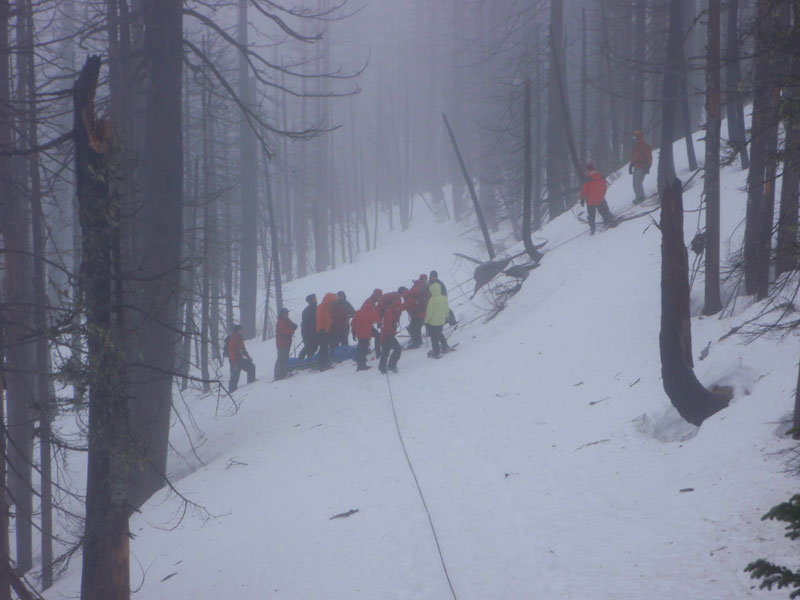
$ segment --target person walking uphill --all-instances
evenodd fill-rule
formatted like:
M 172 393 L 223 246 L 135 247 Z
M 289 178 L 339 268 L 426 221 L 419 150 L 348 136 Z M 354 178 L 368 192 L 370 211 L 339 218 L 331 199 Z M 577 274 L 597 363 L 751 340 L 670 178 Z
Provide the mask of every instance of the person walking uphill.
M 252 383 L 256 378 L 256 369 L 251 357 L 247 351 L 244 342 L 242 334 L 242 327 L 239 325 L 235 325 L 229 338 L 227 348 L 230 366 L 229 392 L 235 391 L 238 387 L 239 378 L 241 370 L 245 370 L 247 374 L 247 383 Z
M 585 168 L 588 180 L 583 184 L 581 192 L 581 204 L 586 203 L 591 236 L 595 234 L 595 227 L 596 213 L 600 212 L 604 222 L 607 226 L 612 227 L 616 225 L 616 219 L 612 214 L 605 199 L 605 195 L 607 188 L 607 184 L 602 174 L 597 170 L 592 162 L 588 162 Z
M 646 197 L 644 191 L 643 182 L 645 175 L 649 173 L 650 168 L 652 165 L 652 148 L 644 139 L 643 134 L 641 130 L 636 130 L 633 135 L 634 143 L 632 150 L 629 172 L 633 174 L 633 186 L 635 197 L 632 204 L 639 204 L 645 201 Z
M 377 323 L 380 319 L 377 311 L 372 301 L 368 299 L 361 308 L 355 314 L 351 323 L 353 338 L 357 340 L 357 351 L 356 355 L 357 365 L 357 371 L 362 371 L 371 368 L 366 364 L 369 345 L 374 333 L 373 325 Z
M 381 342 L 381 356 L 379 364 L 379 370 L 382 374 L 386 374 L 388 370 L 396 373 L 399 359 L 402 352 L 400 345 L 396 338 L 398 325 L 402 311 L 402 297 L 399 292 L 385 309 L 383 313 L 380 338 Z
M 307 307 L 302 311 L 301 326 L 301 335 L 304 346 L 297 357 L 301 360 L 313 357 L 317 351 L 319 344 L 316 332 L 316 321 L 317 299 L 315 294 L 310 294 L 306 297 Z
M 289 319 L 289 309 L 284 307 L 280 309 L 276 327 L 276 336 L 277 358 L 274 369 L 274 378 L 277 380 L 284 379 L 288 373 L 288 360 L 291 348 L 292 340 L 297 325 Z
M 447 297 L 442 294 L 440 284 L 436 282 L 430 285 L 430 289 L 431 297 L 428 302 L 425 318 L 425 324 L 428 325 L 432 344 L 432 350 L 429 356 L 433 358 L 439 358 L 441 352 L 446 352 L 450 349 L 443 334 L 443 328 L 448 319 L 449 311 L 449 305 Z
M 317 368 L 322 371 L 330 368 L 329 350 L 332 339 L 333 325 L 333 306 L 337 299 L 337 295 L 333 293 L 326 293 L 321 304 L 317 307 L 316 314 L 316 333 L 319 344 L 319 352 Z

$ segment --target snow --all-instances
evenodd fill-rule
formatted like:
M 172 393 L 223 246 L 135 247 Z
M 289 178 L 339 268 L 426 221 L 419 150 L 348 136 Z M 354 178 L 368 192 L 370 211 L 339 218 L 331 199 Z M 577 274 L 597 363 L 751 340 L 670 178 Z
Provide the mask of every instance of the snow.
M 796 445 L 785 437 L 796 379 L 797 337 L 760 339 L 746 346 L 740 336 L 720 337 L 756 314 L 761 307 L 740 296 L 732 315 L 692 320 L 697 377 L 707 385 L 732 385 L 736 393 L 730 406 L 697 428 L 682 422 L 661 388 L 658 343 L 660 300 L 660 231 L 646 215 L 589 238 L 587 226 L 567 212 L 535 236 L 547 241 L 545 257 L 504 311 L 487 323 L 482 315 L 488 299 L 480 292 L 471 303 L 471 263 L 453 257 L 454 250 L 484 258 L 479 232 L 435 219 L 418 200 L 410 230 L 381 235 L 378 248 L 348 265 L 286 284 L 285 302 L 298 322 L 306 294 L 343 290 L 357 308 L 376 286 L 388 291 L 437 268 L 461 324 L 445 331 L 460 347 L 436 362 L 423 349 L 403 351 L 398 374 L 358 373 L 350 362 L 322 374 L 302 372 L 282 382 L 271 382 L 275 343 L 247 342 L 259 368 L 259 380 L 235 392 L 235 408 L 225 396 L 189 393 L 176 406 L 193 437 L 195 456 L 183 428 L 175 422 L 170 473 L 179 492 L 202 507 L 187 509 L 173 492 L 161 491 L 131 520 L 132 586 L 140 588 L 135 597 L 149 599 L 451 599 L 445 568 L 459 600 L 497 598 L 768 598 L 742 568 L 759 556 L 796 563 L 796 555 L 778 523 L 759 520 L 770 507 L 789 498 L 798 485 L 786 472 L 786 451 Z M 741 191 L 746 175 L 735 166 L 723 169 L 723 240 L 734 237 L 722 256 L 740 246 L 746 197 Z M 606 196 L 613 212 L 631 212 L 631 176 L 621 171 Z M 698 228 L 702 178 L 696 177 L 685 194 L 687 244 Z M 80 563 L 78 559 L 46 598 L 72 598 L 80 588 Z M 693 285 L 693 305 L 700 314 L 703 275 Z M 689 172 L 676 144 L 678 174 L 686 182 Z M 655 193 L 655 168 L 645 181 L 648 193 Z M 698 357 L 710 342 L 707 359 Z

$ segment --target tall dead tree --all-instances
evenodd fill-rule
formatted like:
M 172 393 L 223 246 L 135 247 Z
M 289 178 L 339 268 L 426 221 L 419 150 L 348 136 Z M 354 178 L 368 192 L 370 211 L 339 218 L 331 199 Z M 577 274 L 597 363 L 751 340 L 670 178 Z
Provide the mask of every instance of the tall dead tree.
M 112 292 L 115 274 L 112 269 L 115 223 L 119 216 L 119 205 L 110 192 L 110 125 L 95 118 L 94 98 L 101 65 L 100 56 L 90 56 L 73 89 L 76 180 L 82 238 L 88 360 L 89 417 L 89 445 L 81 600 L 127 600 L 129 596 L 129 510 L 126 504 L 127 474 L 131 458 L 131 438 L 124 389 L 124 355 L 119 327 L 121 317 Z
M 776 270 L 778 275 L 797 269 L 800 265 L 800 252 L 798 234 L 798 212 L 800 205 L 798 195 L 800 191 L 800 61 L 800 3 L 792 2 L 793 11 L 792 28 L 783 44 L 787 51 L 789 63 L 789 80 L 785 92 L 785 106 L 789 108 L 783 112 L 783 123 L 785 131 L 784 150 L 784 164 L 779 214 L 777 244 L 777 261 Z
M 726 54 L 726 112 L 728 124 L 728 134 L 729 142 L 740 157 L 742 170 L 749 169 L 749 161 L 744 120 L 744 110 L 742 93 L 740 89 L 741 77 L 741 63 L 738 19 L 739 5 L 739 0 L 727 0 Z
M 670 17 L 663 91 L 661 148 L 658 172 L 658 185 L 661 202 L 662 263 L 661 270 L 661 325 L 659 339 L 663 386 L 672 404 L 686 421 L 698 426 L 706 419 L 728 405 L 726 401 L 707 390 L 698 380 L 693 369 L 688 254 L 684 239 L 683 219 L 682 182 L 676 177 L 672 153 L 676 106 L 678 101 L 682 39 L 681 0 L 670 0 Z
M 525 83 L 524 103 L 524 186 L 522 238 L 525 249 L 532 260 L 538 262 L 542 257 L 534 245 L 531 236 L 532 200 L 533 184 L 532 167 L 533 169 L 532 143 L 531 86 L 531 82 L 528 78 Z
M 246 114 L 241 113 L 239 123 L 239 151 L 241 214 L 241 231 L 240 279 L 239 298 L 240 322 L 244 339 L 250 339 L 256 335 L 256 316 L 258 265 L 258 228 L 257 167 L 255 138 Z M 242 101 L 251 106 L 255 103 L 254 84 L 250 78 L 247 56 L 241 49 L 239 55 L 239 95 Z M 243 49 L 248 46 L 248 0 L 238 0 L 238 43 Z
M 143 0 L 142 7 L 145 32 L 143 47 L 144 70 L 147 75 L 143 157 L 143 200 L 139 218 L 147 227 L 142 228 L 139 255 L 139 271 L 133 275 L 141 278 L 136 301 L 141 313 L 137 344 L 141 350 L 131 388 L 130 413 L 133 430 L 136 434 L 138 458 L 133 472 L 130 502 L 136 508 L 164 484 L 167 462 L 169 429 L 172 403 L 172 382 L 175 371 L 175 349 L 180 338 L 179 315 L 183 197 L 183 143 L 181 127 L 183 38 L 181 0 Z
M 767 296 L 769 285 L 769 263 L 770 259 L 774 204 L 770 200 L 774 195 L 773 188 L 774 180 L 768 178 L 768 164 L 770 160 L 770 149 L 775 146 L 777 133 L 777 106 L 775 90 L 775 78 L 772 45 L 778 30 L 772 0 L 759 0 L 756 6 L 753 110 L 750 152 L 750 168 L 747 179 L 748 196 L 745 229 L 744 252 L 745 291 L 761 300 Z
M 706 92 L 705 173 L 704 192 L 706 207 L 705 223 L 706 227 L 705 254 L 705 297 L 703 314 L 712 315 L 723 309 L 720 294 L 720 187 L 719 174 L 721 117 L 720 96 L 720 32 L 721 4 L 720 0 L 709 0 L 707 35 Z
M 553 0 L 550 4 L 550 34 L 552 39 L 548 80 L 548 98 L 546 171 L 549 214 L 551 220 L 566 210 L 564 182 L 568 179 L 568 169 L 565 160 L 567 152 L 564 135 L 564 124 L 559 87 L 559 81 L 564 68 L 561 60 L 563 56 L 562 45 L 563 19 L 563 0 Z

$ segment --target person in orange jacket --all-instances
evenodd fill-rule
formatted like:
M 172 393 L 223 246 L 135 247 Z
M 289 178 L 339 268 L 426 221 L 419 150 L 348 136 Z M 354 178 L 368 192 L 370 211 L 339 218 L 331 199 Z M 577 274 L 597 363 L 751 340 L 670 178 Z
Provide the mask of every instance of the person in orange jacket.
M 383 312 L 380 338 L 382 347 L 381 350 L 382 354 L 379 364 L 379 370 L 382 374 L 386 374 L 388 370 L 397 373 L 397 364 L 402 352 L 400 345 L 396 338 L 400 317 L 403 311 L 403 303 L 402 299 L 403 293 L 398 290 L 398 294 L 393 299 Z
M 329 350 L 332 339 L 333 325 L 333 313 L 332 315 L 333 304 L 338 300 L 338 296 L 333 293 L 326 293 L 323 300 L 317 308 L 316 317 L 316 329 L 319 345 L 319 351 L 317 369 L 324 370 L 330 367 Z
M 629 168 L 629 173 L 633 174 L 633 187 L 635 195 L 634 204 L 639 204 L 645 201 L 646 198 L 643 186 L 643 182 L 645 175 L 649 173 L 650 168 L 652 165 L 652 148 L 644 139 L 642 130 L 636 130 L 633 134 L 634 141 Z
M 280 309 L 276 327 L 276 345 L 278 354 L 274 369 L 274 377 L 276 380 L 283 379 L 288 375 L 288 362 L 293 336 L 296 329 L 297 325 L 289 319 L 289 309 L 284 307 Z
M 590 229 L 590 235 L 594 235 L 595 229 L 596 212 L 600 212 L 604 222 L 607 226 L 611 227 L 616 225 L 616 219 L 612 214 L 605 199 L 605 195 L 607 188 L 607 184 L 604 177 L 596 168 L 592 162 L 588 162 L 585 167 L 587 180 L 582 186 L 581 195 L 581 204 L 586 204 L 588 213 L 588 218 Z
M 357 341 L 357 371 L 362 371 L 370 368 L 366 363 L 370 340 L 372 339 L 374 332 L 373 326 L 380 321 L 378 313 L 373 302 L 368 299 L 361 308 L 355 314 L 352 320 L 351 325 L 353 338 Z
M 241 370 L 245 370 L 247 374 L 247 384 L 252 383 L 256 378 L 256 369 L 254 363 L 245 346 L 242 334 L 242 327 L 238 324 L 233 327 L 232 332 L 228 339 L 227 348 L 227 353 L 229 358 L 230 368 L 229 392 L 235 391 L 238 387 L 239 378 Z

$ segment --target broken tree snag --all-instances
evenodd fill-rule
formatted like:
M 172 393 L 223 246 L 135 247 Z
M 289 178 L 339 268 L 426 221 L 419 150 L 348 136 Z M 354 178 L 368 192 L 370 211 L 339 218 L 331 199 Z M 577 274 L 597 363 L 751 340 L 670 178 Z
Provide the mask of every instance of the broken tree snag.
M 492 242 L 483 215 L 472 180 L 468 172 L 451 127 L 446 115 L 442 115 L 462 172 L 467 184 L 473 202 L 474 208 L 484 239 L 490 259 L 495 259 L 495 254 Z
M 672 404 L 687 422 L 700 426 L 703 421 L 728 405 L 729 400 L 711 392 L 700 383 L 693 370 L 690 313 L 690 300 L 688 254 L 684 241 L 683 222 L 682 183 L 676 177 L 673 182 L 662 189 L 661 196 L 662 211 L 661 218 L 662 247 L 661 290 L 661 326 L 659 340 L 662 368 L 663 387 Z
M 533 181 L 532 170 L 532 138 L 531 91 L 531 81 L 528 77 L 525 82 L 524 107 L 524 191 L 522 237 L 525 250 L 533 261 L 537 263 L 541 260 L 542 256 L 535 247 L 531 238 L 532 192 Z
M 125 503 L 131 444 L 128 425 L 126 398 L 123 392 L 124 365 L 118 315 L 115 311 L 113 290 L 114 276 L 112 269 L 115 244 L 118 240 L 119 202 L 110 192 L 110 168 L 111 129 L 107 122 L 95 119 L 94 99 L 101 63 L 100 56 L 89 56 L 75 84 L 73 91 L 76 186 L 83 249 L 81 276 L 86 308 L 86 340 L 88 351 L 86 381 L 89 391 L 88 461 L 81 592 L 82 600 L 126 600 L 130 597 L 128 508 Z

